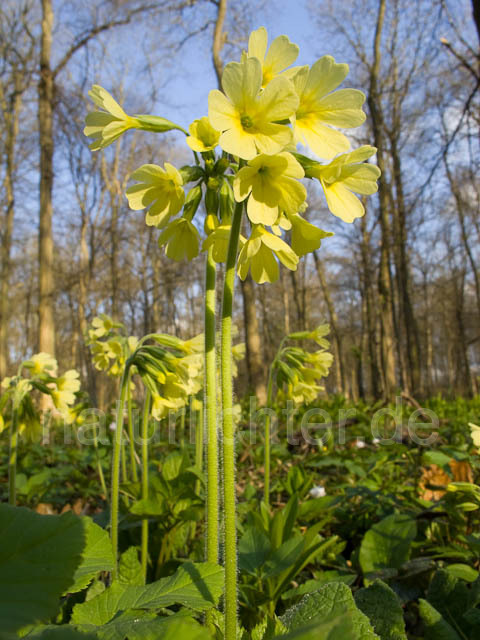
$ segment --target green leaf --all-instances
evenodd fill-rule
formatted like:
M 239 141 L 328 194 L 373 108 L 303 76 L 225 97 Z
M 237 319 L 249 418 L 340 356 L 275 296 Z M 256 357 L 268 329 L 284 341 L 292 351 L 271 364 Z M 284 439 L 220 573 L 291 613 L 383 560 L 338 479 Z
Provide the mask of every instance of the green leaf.
M 402 564 L 408 560 L 411 544 L 416 536 L 417 531 L 416 522 L 405 515 L 392 514 L 379 522 L 366 532 L 361 544 L 359 554 L 359 562 L 363 573 L 367 574 L 387 568 L 399 569 Z
M 266 562 L 271 552 L 271 547 L 269 539 L 262 530 L 253 527 L 248 529 L 239 541 L 238 550 L 238 561 L 239 569 L 253 574 Z
M 479 573 L 469 565 L 459 563 L 457 564 L 452 564 L 446 567 L 446 571 L 450 574 L 456 578 L 461 579 L 465 581 L 470 583 L 475 581 L 479 577 Z
M 419 599 L 419 612 L 425 627 L 425 640 L 462 640 L 456 632 L 444 619 L 440 613 L 428 602 L 423 599 Z
M 72 615 L 72 622 L 80 624 L 92 623 L 98 625 L 107 624 L 118 612 L 133 609 L 155 610 L 175 604 L 181 604 L 192 609 L 200 611 L 208 609 L 216 605 L 223 591 L 223 568 L 211 563 L 185 563 L 171 576 L 145 586 L 126 585 L 119 582 L 115 583 L 101 594 L 89 601 L 75 606 Z
M 423 464 L 428 465 L 435 464 L 451 473 L 449 464 L 453 458 L 440 451 L 431 450 L 433 451 L 425 451 L 422 457 Z
M 56 614 L 59 608 L 59 598 L 75 581 L 75 573 L 81 562 L 86 543 L 85 521 L 70 513 L 59 516 L 42 516 L 26 509 L 13 507 L 2 504 L 0 508 L 0 627 L 3 632 L 14 632 L 27 625 L 47 620 Z
M 470 607 L 471 599 L 470 590 L 464 582 L 460 581 L 452 574 L 445 570 L 441 569 L 436 572 L 432 579 L 427 592 L 427 600 L 441 615 L 451 626 L 455 628 L 460 627 L 468 635 L 471 630 L 471 626 L 467 621 L 461 620 Z
M 347 614 L 351 619 L 356 636 L 351 636 L 359 640 L 372 640 L 378 638 L 372 628 L 368 619 L 356 606 L 350 589 L 344 583 L 329 583 L 316 592 L 305 596 L 298 604 L 288 610 L 281 619 L 290 632 L 312 623 L 324 623 L 326 620 Z M 318 635 L 313 637 L 323 637 Z
M 373 584 L 356 592 L 355 597 L 355 602 L 358 607 L 370 620 L 377 635 L 383 640 L 407 640 L 403 615 L 403 611 L 397 596 L 389 586 L 380 580 L 376 580 Z
M 85 547 L 82 553 L 82 557 L 81 562 L 74 574 L 74 584 L 67 589 L 68 593 L 74 593 L 79 591 L 86 587 L 95 576 L 101 571 L 111 571 L 113 568 L 113 555 L 111 542 L 107 532 L 100 527 L 87 517 L 82 517 L 81 519 L 84 526 L 85 538 Z
M 298 561 L 304 549 L 304 538 L 300 535 L 296 535 L 288 540 L 272 553 L 271 557 L 267 560 L 265 568 L 265 577 L 269 578 L 277 576 L 288 569 Z
M 119 582 L 130 585 L 143 585 L 143 572 L 141 564 L 138 558 L 138 553 L 136 547 L 130 547 L 121 555 L 119 563 L 118 574 L 118 578 Z
M 280 640 L 359 640 L 360 636 L 356 632 L 353 618 L 351 613 L 347 613 L 325 621 L 299 628 L 289 633 L 274 637 Z

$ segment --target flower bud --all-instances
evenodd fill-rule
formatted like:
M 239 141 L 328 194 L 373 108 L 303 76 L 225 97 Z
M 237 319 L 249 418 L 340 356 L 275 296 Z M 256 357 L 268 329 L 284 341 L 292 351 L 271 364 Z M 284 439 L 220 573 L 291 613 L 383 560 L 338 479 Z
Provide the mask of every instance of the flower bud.
M 210 188 L 207 188 L 205 199 L 205 204 L 207 215 L 209 214 L 216 215 L 218 210 L 219 201 L 218 194 L 217 190 L 214 190 Z
M 197 185 L 189 191 L 186 197 L 184 208 L 184 215 L 187 219 L 191 220 L 195 214 L 201 201 L 202 197 L 202 189 L 201 185 Z
M 182 177 L 184 184 L 202 179 L 204 176 L 204 172 L 201 166 L 190 166 L 186 165 L 186 166 L 181 167 L 179 171 Z

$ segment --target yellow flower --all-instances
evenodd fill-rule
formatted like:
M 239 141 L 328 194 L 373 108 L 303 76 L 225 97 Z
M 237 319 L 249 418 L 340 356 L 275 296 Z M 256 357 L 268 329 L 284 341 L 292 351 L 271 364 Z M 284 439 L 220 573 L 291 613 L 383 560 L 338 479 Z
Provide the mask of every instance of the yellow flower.
M 185 200 L 185 195 L 183 189 L 183 180 L 178 170 L 169 163 L 165 163 L 165 169 L 153 164 L 147 164 L 134 171 L 131 178 L 141 182 L 128 188 L 126 193 L 130 208 L 134 210 L 140 210 L 149 207 L 146 217 L 146 225 L 162 228 L 172 216 L 176 215 L 181 209 Z
M 180 261 L 186 258 L 190 260 L 196 257 L 199 251 L 199 233 L 193 224 L 187 219 L 182 217 L 172 222 L 164 229 L 159 238 L 158 242 L 160 246 L 166 245 L 165 252 L 168 257 L 176 261 Z
M 185 139 L 187 143 L 193 151 L 202 152 L 207 152 L 214 149 L 217 145 L 220 137 L 220 132 L 213 128 L 207 116 L 205 116 L 200 119 L 195 120 L 189 127 L 190 136 Z
M 56 374 L 57 366 L 57 360 L 47 353 L 42 352 L 32 356 L 29 361 L 25 362 L 25 366 L 31 370 L 32 375 L 39 375 L 45 373 L 53 376 Z
M 225 225 L 218 225 L 213 231 L 209 233 L 202 246 L 202 250 L 207 250 L 211 247 L 213 247 L 212 256 L 215 262 L 219 263 L 226 262 L 231 228 L 231 225 Z M 240 249 L 245 242 L 245 238 L 240 235 L 239 242 Z
M 294 252 L 301 257 L 320 248 L 322 239 L 335 235 L 331 232 L 327 232 L 313 225 L 297 214 L 288 216 L 292 226 L 291 245 Z
M 127 130 L 139 126 L 139 122 L 135 118 L 128 116 L 121 106 L 118 104 L 108 91 L 98 85 L 93 85 L 92 89 L 89 91 L 89 95 L 96 106 L 100 107 L 101 111 L 96 111 L 88 114 L 85 120 L 86 126 L 83 134 L 94 139 L 89 148 L 92 150 L 96 150 L 104 148 L 109 145 L 122 135 Z
M 290 118 L 294 113 L 298 105 L 298 98 L 291 82 L 285 77 L 274 78 L 261 93 L 262 70 L 260 61 L 256 58 L 244 58 L 241 63 L 231 62 L 225 68 L 222 78 L 222 85 L 226 95 L 216 89 L 209 93 L 209 118 L 212 126 L 222 132 L 219 142 L 221 148 L 227 152 L 248 160 L 254 158 L 257 152 L 269 154 L 279 153 L 292 141 L 292 133 L 289 127 L 277 122 Z
M 67 413 L 70 405 L 74 404 L 75 400 L 75 393 L 79 391 L 80 387 L 79 373 L 75 370 L 68 370 L 61 377 L 57 378 L 56 383 L 57 388 L 53 390 L 51 394 L 55 405 L 59 410 Z
M 282 35 L 274 39 L 267 52 L 268 36 L 265 27 L 261 27 L 250 34 L 248 46 L 248 57 L 255 57 L 262 63 L 262 86 L 265 87 L 272 79 L 278 75 L 293 63 L 298 56 L 299 50 L 298 46 L 290 42 L 288 36 Z
M 348 64 L 337 64 L 332 56 L 324 56 L 315 63 L 310 69 L 303 67 L 291 78 L 299 97 L 299 105 L 295 115 L 291 119 L 294 126 L 295 141 L 300 142 L 310 147 L 313 152 L 323 158 L 329 159 L 342 152 L 346 151 L 350 148 L 350 144 L 346 136 L 328 126 L 351 128 L 359 126 L 364 122 L 366 117 L 361 108 L 365 100 L 364 93 L 354 89 L 343 89 L 330 93 L 340 85 L 348 73 Z
M 281 212 L 292 214 L 296 213 L 306 198 L 306 189 L 297 179 L 304 177 L 304 170 L 294 157 L 288 151 L 273 156 L 262 154 L 249 161 L 248 166 L 241 168 L 234 180 L 234 192 L 235 198 L 239 203 L 249 196 L 247 204 L 247 213 L 250 220 L 253 224 L 262 224 L 270 226 L 276 222 Z
M 473 423 L 467 423 L 470 428 L 470 434 L 474 444 L 476 447 L 480 447 L 480 426 L 477 425 Z
M 352 191 L 365 195 L 371 195 L 377 192 L 378 188 L 377 181 L 381 172 L 377 166 L 362 162 L 375 154 L 377 148 L 369 146 L 363 146 L 353 152 L 339 156 L 327 165 L 317 165 L 310 170 L 311 175 L 319 179 L 325 194 L 328 207 L 332 213 L 346 222 L 351 223 L 355 219 L 364 215 L 365 211 L 362 203 Z
M 290 270 L 296 270 L 298 262 L 298 257 L 290 247 L 280 238 L 268 232 L 260 225 L 255 225 L 250 237 L 245 243 L 238 257 L 238 273 L 241 279 L 245 279 L 250 268 L 253 279 L 258 283 L 271 282 L 277 281 L 279 274 L 279 269 L 276 257 Z

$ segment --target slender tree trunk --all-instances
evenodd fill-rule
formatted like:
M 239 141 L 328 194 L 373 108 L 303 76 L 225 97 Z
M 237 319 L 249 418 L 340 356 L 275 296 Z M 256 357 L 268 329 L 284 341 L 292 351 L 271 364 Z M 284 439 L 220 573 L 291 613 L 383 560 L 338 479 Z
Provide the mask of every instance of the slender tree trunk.
M 329 318 L 336 354 L 335 362 L 337 382 L 337 392 L 347 394 L 347 390 L 343 358 L 343 354 L 342 337 L 339 328 L 338 318 L 335 310 L 326 279 L 322 263 L 318 255 L 317 251 L 313 251 L 313 256 L 316 269 L 322 291 L 329 314 Z
M 14 184 L 14 176 L 15 166 L 14 161 L 16 140 L 18 135 L 19 119 L 22 97 L 19 70 L 14 70 L 14 89 L 8 100 L 4 93 L 2 84 L 0 87 L 0 101 L 5 123 L 5 175 L 4 179 L 5 197 L 5 213 L 0 234 L 1 239 L 0 256 L 0 381 L 7 375 L 7 371 L 9 358 L 8 353 L 9 297 L 9 289 L 11 266 L 11 249 L 15 207 Z
M 38 313 L 39 317 L 38 334 L 38 350 L 55 355 L 54 292 L 52 213 L 53 161 L 54 146 L 53 139 L 53 121 L 54 83 L 51 65 L 51 54 L 53 19 L 52 0 L 42 0 L 42 21 L 40 63 L 40 78 L 38 88 L 38 117 L 40 148 L 40 208 L 39 231 L 39 290 Z
M 380 221 L 381 233 L 380 261 L 378 281 L 381 327 L 381 339 L 383 382 L 383 394 L 388 400 L 393 396 L 396 386 L 395 340 L 394 325 L 392 310 L 392 299 L 390 265 L 390 228 L 388 216 L 388 189 L 386 181 L 386 164 L 384 158 L 385 136 L 384 138 L 381 101 L 378 91 L 378 79 L 380 72 L 381 40 L 385 14 L 386 0 L 379 0 L 379 5 L 374 46 L 374 61 L 370 71 L 370 86 L 368 100 L 375 146 L 377 147 L 377 163 L 382 172 L 379 182 Z

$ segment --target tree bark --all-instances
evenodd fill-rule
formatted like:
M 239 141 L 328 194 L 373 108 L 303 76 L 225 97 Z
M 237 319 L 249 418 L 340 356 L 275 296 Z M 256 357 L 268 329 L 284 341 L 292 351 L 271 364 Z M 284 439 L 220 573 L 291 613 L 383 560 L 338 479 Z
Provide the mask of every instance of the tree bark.
M 377 147 L 377 163 L 382 173 L 379 182 L 380 221 L 381 233 L 380 260 L 378 280 L 378 286 L 380 306 L 383 385 L 383 394 L 386 399 L 391 399 L 394 393 L 396 385 L 395 338 L 392 308 L 392 299 L 390 265 L 390 226 L 388 216 L 388 189 L 386 181 L 386 164 L 384 158 L 384 142 L 383 121 L 381 104 L 378 92 L 378 81 L 380 70 L 381 48 L 381 38 L 384 21 L 386 4 L 386 0 L 379 0 L 373 57 L 373 64 L 370 70 L 370 83 L 368 100 L 375 146 Z
M 54 282 L 53 261 L 54 255 L 52 229 L 53 152 L 54 154 L 53 125 L 54 82 L 51 66 L 51 54 L 53 18 L 52 0 L 42 0 L 42 21 L 40 63 L 40 78 L 38 88 L 38 118 L 40 149 L 40 203 L 39 226 L 39 265 L 38 350 L 55 356 L 54 292 Z

